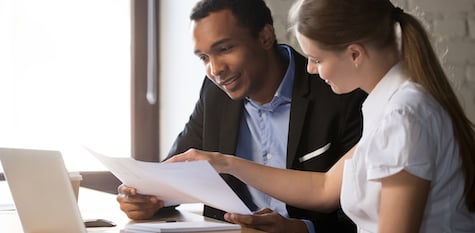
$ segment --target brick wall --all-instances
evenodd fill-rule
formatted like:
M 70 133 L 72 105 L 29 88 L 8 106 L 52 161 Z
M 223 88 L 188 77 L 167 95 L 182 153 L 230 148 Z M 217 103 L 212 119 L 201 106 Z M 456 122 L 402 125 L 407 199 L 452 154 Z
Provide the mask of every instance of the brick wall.
M 449 78 L 469 118 L 475 123 L 475 0 L 393 0 L 392 2 L 406 11 L 412 14 L 422 21 L 431 35 L 433 40 L 433 45 L 439 55 L 440 59 Z M 292 34 L 287 29 L 287 23 L 288 11 L 295 0 L 267 0 L 266 2 L 272 10 L 274 18 L 276 31 L 278 39 L 281 43 L 287 43 L 299 50 L 298 44 Z

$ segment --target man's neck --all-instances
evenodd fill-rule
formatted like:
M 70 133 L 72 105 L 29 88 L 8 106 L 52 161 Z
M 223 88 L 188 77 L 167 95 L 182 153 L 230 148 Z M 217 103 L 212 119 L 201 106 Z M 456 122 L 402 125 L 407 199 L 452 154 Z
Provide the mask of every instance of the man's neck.
M 288 68 L 289 63 L 288 56 L 282 55 L 276 47 L 270 55 L 269 60 L 267 71 L 267 83 L 264 84 L 258 95 L 250 96 L 251 99 L 261 104 L 263 104 L 271 102 L 285 75 Z

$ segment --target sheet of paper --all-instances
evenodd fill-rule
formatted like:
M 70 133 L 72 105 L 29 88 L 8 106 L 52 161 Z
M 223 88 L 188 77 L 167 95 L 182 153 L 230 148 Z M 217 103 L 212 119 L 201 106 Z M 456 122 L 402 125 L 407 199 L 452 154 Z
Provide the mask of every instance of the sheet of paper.
M 198 222 L 159 222 L 137 223 L 129 224 L 124 227 L 123 232 L 127 233 L 138 232 L 177 232 L 181 233 L 186 232 L 194 232 L 215 231 L 236 230 L 240 230 L 240 225 L 227 223 L 223 222 L 200 221 Z
M 131 158 L 116 158 L 103 155 L 88 148 L 85 148 L 89 151 L 100 161 L 123 183 L 137 189 L 138 193 L 150 195 L 154 195 L 165 202 L 165 206 L 169 206 L 186 203 L 203 203 L 230 213 L 251 214 L 251 211 L 223 180 L 212 166 L 206 161 L 197 161 L 173 163 L 158 163 L 137 161 Z
M 0 211 L 12 211 L 16 210 L 16 208 L 14 204 L 0 204 Z

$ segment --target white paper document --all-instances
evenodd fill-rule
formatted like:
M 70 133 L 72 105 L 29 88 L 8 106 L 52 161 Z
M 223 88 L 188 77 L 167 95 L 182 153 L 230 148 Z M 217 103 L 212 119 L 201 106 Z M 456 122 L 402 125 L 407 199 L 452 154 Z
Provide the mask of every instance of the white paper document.
M 169 163 L 144 162 L 135 160 L 131 158 L 118 158 L 106 156 L 87 148 L 85 148 L 89 151 L 123 183 L 128 186 L 136 188 L 139 194 L 153 195 L 164 201 L 165 206 L 169 206 L 186 203 L 203 203 L 210 206 L 230 213 L 251 214 L 250 210 L 218 174 L 208 161 L 197 161 Z
M 0 204 L 0 211 L 12 211 L 16 210 L 16 208 L 14 204 Z
M 160 222 L 141 223 L 127 224 L 122 231 L 124 233 L 133 233 L 138 232 L 142 233 L 149 232 L 162 232 L 160 233 L 171 232 L 183 233 L 186 232 L 208 232 L 217 231 L 238 230 L 241 228 L 240 225 L 223 222 L 200 221 L 198 222 L 166 222 L 168 223 Z

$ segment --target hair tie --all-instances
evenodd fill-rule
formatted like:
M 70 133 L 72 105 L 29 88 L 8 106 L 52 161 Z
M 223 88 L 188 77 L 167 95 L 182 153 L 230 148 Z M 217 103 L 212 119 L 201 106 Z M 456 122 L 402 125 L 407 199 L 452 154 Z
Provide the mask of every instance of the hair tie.
M 402 9 L 399 7 L 393 7 L 392 11 L 391 12 L 391 18 L 394 20 L 399 21 L 400 17 L 400 15 L 404 12 L 403 9 Z

